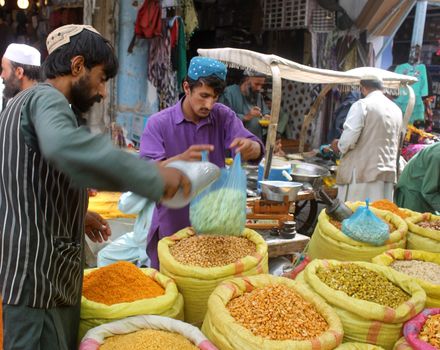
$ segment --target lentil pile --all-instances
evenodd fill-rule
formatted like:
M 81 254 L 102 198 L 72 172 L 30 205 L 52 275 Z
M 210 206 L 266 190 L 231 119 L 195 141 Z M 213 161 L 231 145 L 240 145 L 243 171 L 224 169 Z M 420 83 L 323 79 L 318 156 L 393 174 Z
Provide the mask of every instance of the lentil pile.
M 428 343 L 434 347 L 438 349 L 440 349 L 440 314 L 435 314 L 437 315 L 430 315 L 425 323 L 425 324 L 422 330 L 419 335 L 419 338 L 423 341 Z
M 141 270 L 131 263 L 122 261 L 98 269 L 85 276 L 83 284 L 83 296 L 89 300 L 108 305 L 118 304 L 119 303 L 128 302 L 160 296 L 165 293 L 164 288 L 151 278 L 143 273 Z
M 440 220 L 434 220 L 432 221 L 424 221 L 417 223 L 418 226 L 422 226 L 421 227 L 430 229 L 440 231 Z
M 400 288 L 395 285 L 382 275 L 359 265 L 350 263 L 334 265 L 328 268 L 321 267 L 317 269 L 316 274 L 320 280 L 331 288 L 337 290 L 344 292 L 349 296 L 354 298 L 372 302 L 393 308 L 396 308 L 403 303 L 410 299 L 410 296 Z
M 317 337 L 327 330 L 329 326 L 324 318 L 319 313 L 313 305 L 305 300 L 292 289 L 283 285 L 272 285 L 262 288 L 258 288 L 233 299 L 227 304 L 227 308 L 233 318 L 239 323 L 251 331 L 254 335 L 273 340 L 309 340 Z
M 379 200 L 372 203 L 371 206 L 377 208 L 377 209 L 386 210 L 391 212 L 399 216 L 404 219 L 408 217 L 409 217 L 409 215 L 400 209 L 397 205 L 392 202 L 388 200 L 384 199 L 385 200 Z
M 417 260 L 397 260 L 389 265 L 395 270 L 406 274 L 412 277 L 420 279 L 433 284 L 440 285 L 440 265 L 435 263 Z
M 207 268 L 227 265 L 256 252 L 256 244 L 244 237 L 205 235 L 196 235 L 179 241 L 170 247 L 170 252 L 177 261 L 185 265 L 197 266 Z
M 166 331 L 158 330 L 147 329 L 124 335 L 118 335 L 106 338 L 104 344 L 99 347 L 99 350 L 160 350 L 165 349 L 192 350 L 196 350 L 200 349 L 183 336 L 179 334 Z

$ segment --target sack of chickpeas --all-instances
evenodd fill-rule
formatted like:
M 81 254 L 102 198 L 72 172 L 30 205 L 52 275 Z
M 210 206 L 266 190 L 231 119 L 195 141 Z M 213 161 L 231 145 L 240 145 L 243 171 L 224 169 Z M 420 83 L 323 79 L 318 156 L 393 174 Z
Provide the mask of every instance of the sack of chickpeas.
M 343 261 L 365 261 L 369 262 L 374 257 L 389 249 L 400 248 L 405 248 L 406 242 L 406 236 L 408 229 L 406 222 L 400 217 L 392 212 L 371 207 L 371 211 L 388 224 L 390 228 L 390 232 L 388 240 L 382 246 L 377 246 L 352 239 L 346 235 L 341 231 L 342 223 L 330 218 L 323 209 L 318 217 L 318 221 L 308 246 L 307 251 L 308 255 L 313 259 L 333 259 Z M 355 211 L 360 206 L 366 205 L 362 202 L 356 202 L 352 203 L 348 202 L 345 204 Z
M 440 216 L 437 216 L 430 213 L 423 213 L 423 214 L 411 211 L 405 209 L 405 212 L 411 213 L 411 216 L 405 219 L 408 225 L 407 249 L 420 250 L 436 253 L 440 253 Z
M 426 302 L 426 307 L 440 307 L 440 254 L 416 250 L 393 249 L 395 250 L 390 250 L 372 259 L 372 262 L 381 265 L 388 266 L 405 276 L 412 277 L 425 291 L 427 295 Z
M 187 228 L 159 241 L 158 250 L 160 265 L 160 271 L 174 280 L 184 299 L 184 307 L 185 321 L 198 326 L 202 323 L 206 312 L 208 297 L 221 281 L 239 276 L 249 276 L 268 272 L 268 248 L 266 242 L 257 232 L 246 228 L 240 236 L 196 235 L 192 228 Z
M 201 331 L 221 350 L 325 350 L 335 349 L 342 341 L 343 331 L 341 322 L 333 309 L 325 303 L 323 299 L 309 289 L 305 284 L 282 277 L 263 274 L 262 275 L 232 279 L 224 282 L 217 287 L 208 299 L 208 310 Z
M 402 337 L 396 342 L 393 348 L 393 350 L 414 350 L 413 347 L 411 347 L 404 337 Z
M 348 343 L 344 343 L 337 347 L 335 350 L 383 350 L 383 348 L 379 346 L 370 344 L 363 343 L 359 343 L 349 342 Z
M 102 325 L 89 330 L 80 343 L 79 350 L 151 350 L 164 349 L 187 350 L 218 350 L 203 334 L 200 330 L 193 326 L 183 322 L 166 317 L 151 315 L 142 315 L 127 318 Z
M 334 309 L 341 319 L 344 329 L 344 341 L 351 342 L 361 342 L 380 346 L 387 350 L 392 348 L 401 335 L 403 323 L 413 317 L 423 309 L 426 299 L 426 293 L 414 280 L 408 277 L 403 277 L 392 269 L 387 267 L 365 262 L 341 262 L 333 260 L 314 260 L 308 265 L 299 279 L 305 281 L 312 289 L 326 300 Z

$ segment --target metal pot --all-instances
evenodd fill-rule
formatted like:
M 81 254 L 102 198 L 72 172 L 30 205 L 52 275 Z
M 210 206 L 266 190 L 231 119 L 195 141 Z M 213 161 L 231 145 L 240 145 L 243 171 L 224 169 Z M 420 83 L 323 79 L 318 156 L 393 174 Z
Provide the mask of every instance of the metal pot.
M 262 194 L 265 199 L 273 201 L 282 202 L 284 201 L 284 197 L 287 196 L 288 200 L 292 202 L 296 200 L 297 195 L 303 185 L 301 183 L 284 181 L 260 181 Z
M 313 188 L 320 187 L 322 177 L 331 175 L 328 169 L 324 167 L 318 165 L 307 163 L 292 163 L 291 166 L 291 175 L 294 181 L 298 182 L 307 183 L 311 184 Z

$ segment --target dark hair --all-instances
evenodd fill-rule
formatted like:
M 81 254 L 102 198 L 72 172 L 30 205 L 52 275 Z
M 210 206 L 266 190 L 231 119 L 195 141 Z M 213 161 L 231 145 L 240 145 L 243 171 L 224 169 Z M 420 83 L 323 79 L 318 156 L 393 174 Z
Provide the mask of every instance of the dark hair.
M 14 70 L 20 67 L 22 68 L 24 72 L 24 76 L 25 76 L 31 80 L 39 81 L 41 80 L 40 67 L 38 66 L 24 64 L 18 63 L 14 61 L 10 61 L 11 65 L 13 69 Z
M 375 80 L 361 80 L 360 83 L 362 86 L 368 89 L 373 90 L 383 90 L 383 83 L 379 81 Z
M 221 95 L 223 92 L 226 86 L 226 82 L 216 76 L 211 75 L 211 76 L 199 78 L 198 80 L 194 80 L 190 78 L 187 76 L 185 80 L 188 82 L 191 91 L 196 87 L 203 86 L 201 85 L 206 85 L 214 90 L 215 95 Z
M 118 60 L 114 52 L 114 48 L 108 40 L 97 34 L 91 31 L 84 29 L 78 34 L 70 38 L 70 42 L 58 48 L 47 57 L 43 64 L 43 70 L 45 77 L 50 79 L 71 74 L 71 59 L 76 56 L 83 56 L 86 68 L 90 69 L 98 65 L 103 64 L 105 73 L 107 79 L 113 78 L 117 73 L 118 67 Z

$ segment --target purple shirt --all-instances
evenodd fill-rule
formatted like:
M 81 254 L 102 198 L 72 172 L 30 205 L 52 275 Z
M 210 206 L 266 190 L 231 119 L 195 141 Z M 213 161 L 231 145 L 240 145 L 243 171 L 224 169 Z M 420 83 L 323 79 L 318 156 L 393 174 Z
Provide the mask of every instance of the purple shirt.
M 226 151 L 235 138 L 248 138 L 258 142 L 264 151 L 263 145 L 260 140 L 245 128 L 242 122 L 230 108 L 220 103 L 216 103 L 208 117 L 203 119 L 197 124 L 186 120 L 182 112 L 182 100 L 175 105 L 157 113 L 149 118 L 141 139 L 140 148 L 140 156 L 147 159 L 164 160 L 185 152 L 191 146 L 197 144 L 210 144 L 214 145 L 214 151 L 209 153 L 209 161 L 220 167 L 224 167 Z M 189 215 L 189 206 L 181 209 L 170 209 L 158 204 L 153 214 L 152 222 L 147 241 L 147 249 L 153 268 L 157 262 L 157 243 L 159 239 L 171 235 L 184 228 L 190 226 Z M 262 158 L 264 152 L 262 152 L 258 161 Z

